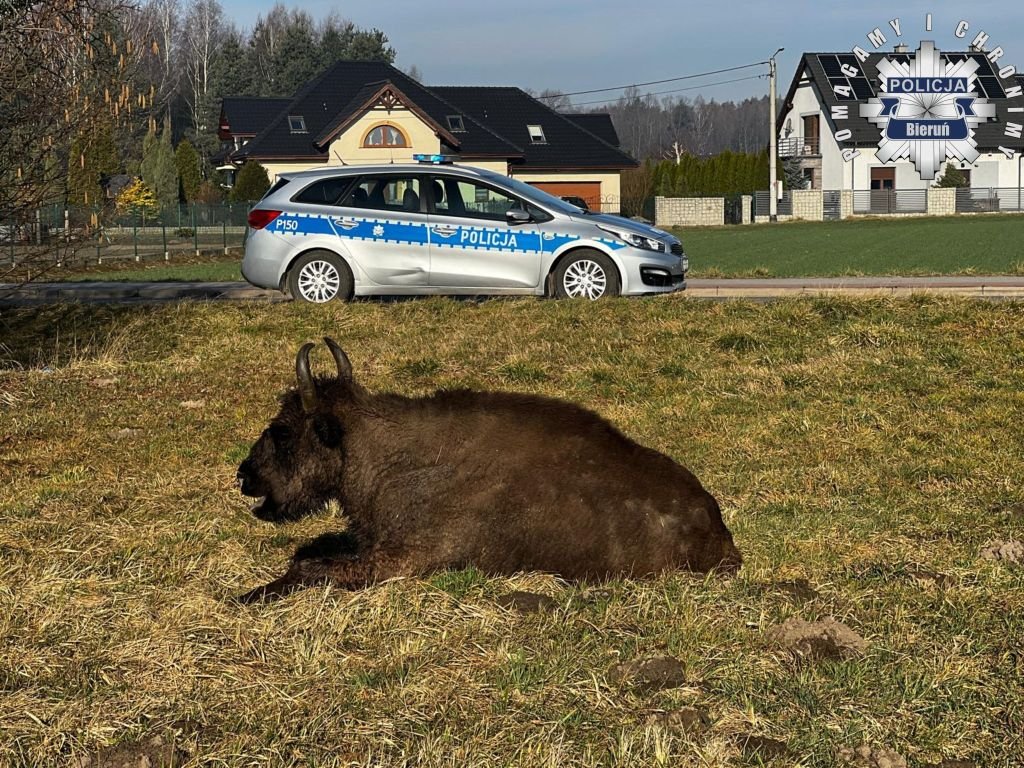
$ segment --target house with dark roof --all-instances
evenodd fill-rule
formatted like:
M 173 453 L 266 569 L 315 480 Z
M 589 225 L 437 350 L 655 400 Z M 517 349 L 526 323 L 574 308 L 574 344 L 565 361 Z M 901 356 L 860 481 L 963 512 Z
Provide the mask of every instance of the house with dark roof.
M 569 115 L 558 113 L 517 87 L 425 86 L 386 62 L 337 62 L 287 100 L 233 98 L 223 99 L 219 134 L 224 144 L 219 160 L 237 166 L 246 162 L 259 162 L 272 178 L 282 173 L 332 165 L 355 165 L 410 161 L 415 153 L 438 153 L 455 156 L 457 162 L 494 170 L 537 186 L 556 195 L 582 197 L 594 211 L 619 212 L 620 172 L 638 164 L 622 150 L 608 114 Z
M 926 190 L 938 180 L 921 174 L 910 159 L 883 162 L 878 153 L 883 128 L 867 117 L 862 117 L 860 107 L 871 99 L 889 95 L 881 87 L 880 63 L 885 59 L 898 64 L 908 64 L 914 54 L 904 45 L 897 45 L 892 52 L 877 51 L 861 57 L 850 53 L 804 53 L 783 102 L 779 120 L 779 157 L 796 159 L 809 188 L 827 190 L 879 191 Z M 993 113 L 975 128 L 974 138 L 980 156 L 972 160 L 953 160 L 973 189 L 1010 189 L 1018 193 L 1021 187 L 1022 151 L 1021 124 L 1024 120 L 1024 77 L 1010 66 L 1002 70 L 1008 77 L 1000 77 L 998 67 L 983 49 L 973 49 L 962 52 L 940 52 L 941 61 L 946 66 L 972 59 L 978 63 L 973 84 L 975 94 L 994 106 Z M 921 118 L 930 116 L 923 101 Z

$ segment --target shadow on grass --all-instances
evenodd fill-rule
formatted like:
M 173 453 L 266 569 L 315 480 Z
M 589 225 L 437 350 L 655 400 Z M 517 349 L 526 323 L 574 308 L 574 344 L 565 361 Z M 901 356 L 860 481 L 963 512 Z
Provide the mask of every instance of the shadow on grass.
M 167 311 L 161 307 L 142 305 L 127 306 L 82 304 L 62 304 L 50 306 L 0 311 L 0 370 L 36 367 L 46 365 L 53 367 L 62 366 L 76 360 L 101 358 L 105 356 L 153 359 L 164 357 L 177 347 L 178 335 L 171 333 L 136 333 L 137 326 L 156 324 L 158 315 Z

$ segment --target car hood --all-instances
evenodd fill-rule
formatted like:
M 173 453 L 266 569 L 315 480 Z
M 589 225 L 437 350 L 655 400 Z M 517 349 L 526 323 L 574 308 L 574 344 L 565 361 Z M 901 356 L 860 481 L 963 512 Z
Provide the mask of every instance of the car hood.
M 606 226 L 651 238 L 662 240 L 668 239 L 672 240 L 676 239 L 674 235 L 658 228 L 620 216 L 609 214 L 586 214 L 572 217 L 577 222 Z

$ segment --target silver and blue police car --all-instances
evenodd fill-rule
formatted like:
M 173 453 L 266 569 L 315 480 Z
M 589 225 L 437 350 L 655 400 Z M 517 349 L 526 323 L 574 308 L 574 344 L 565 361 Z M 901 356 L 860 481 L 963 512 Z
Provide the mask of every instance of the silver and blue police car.
M 249 213 L 242 274 L 253 285 L 286 291 L 296 299 L 318 303 L 369 295 L 454 295 L 517 294 L 596 299 L 608 296 L 666 293 L 684 289 L 688 262 L 680 240 L 668 233 L 622 217 L 591 213 L 522 182 L 491 171 L 452 164 L 447 157 L 416 155 L 417 163 L 373 166 L 349 166 L 282 174 L 261 201 Z

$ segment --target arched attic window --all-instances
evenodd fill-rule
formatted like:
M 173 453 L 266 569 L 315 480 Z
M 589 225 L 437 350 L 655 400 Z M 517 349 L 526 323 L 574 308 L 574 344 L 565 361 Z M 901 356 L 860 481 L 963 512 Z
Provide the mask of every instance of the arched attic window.
M 375 148 L 384 147 L 405 147 L 409 146 L 408 140 L 403 132 L 395 126 L 385 123 L 373 127 L 365 136 L 363 142 L 363 147 Z

